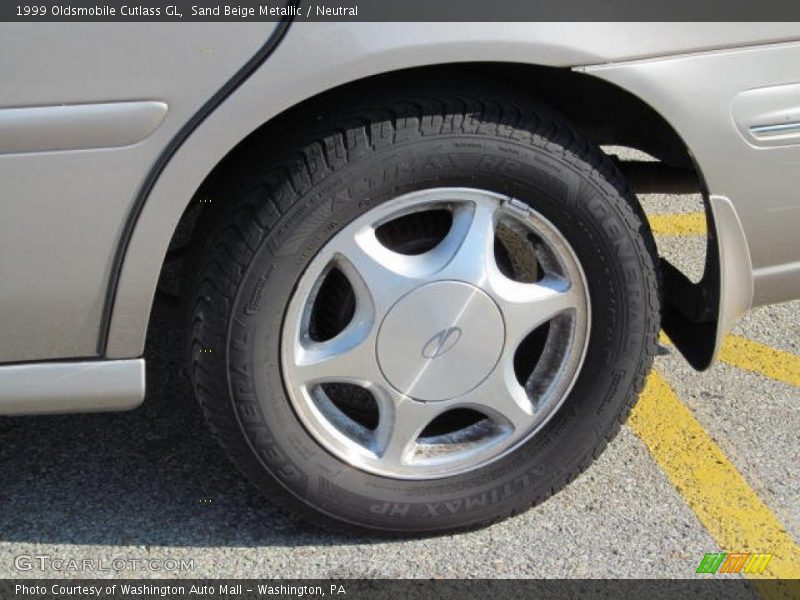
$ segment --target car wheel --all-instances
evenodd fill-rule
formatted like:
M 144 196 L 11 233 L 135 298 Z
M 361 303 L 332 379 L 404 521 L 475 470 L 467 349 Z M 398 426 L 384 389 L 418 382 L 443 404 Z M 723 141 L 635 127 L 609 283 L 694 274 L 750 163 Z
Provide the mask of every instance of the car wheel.
M 401 92 L 360 102 L 284 139 L 280 150 L 255 144 L 216 190 L 215 203 L 224 207 L 207 220 L 191 288 L 191 373 L 197 395 L 213 432 L 245 475 L 269 497 L 310 519 L 392 531 L 431 532 L 477 527 L 519 512 L 555 493 L 586 468 L 618 430 L 641 389 L 656 349 L 659 309 L 654 243 L 639 206 L 607 157 L 544 108 L 497 90 L 427 93 Z

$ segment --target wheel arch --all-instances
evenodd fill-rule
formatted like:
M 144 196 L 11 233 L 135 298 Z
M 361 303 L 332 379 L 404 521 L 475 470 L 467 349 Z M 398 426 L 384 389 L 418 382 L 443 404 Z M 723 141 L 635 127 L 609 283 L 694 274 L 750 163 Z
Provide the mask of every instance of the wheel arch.
M 278 105 L 272 112 L 267 102 L 259 102 L 259 96 L 265 94 L 265 79 L 258 69 L 255 86 L 249 80 L 192 132 L 183 147 L 179 148 L 153 184 L 132 224 L 130 242 L 120 247 L 120 270 L 111 274 L 113 286 L 107 302 L 106 336 L 100 340 L 101 353 L 110 358 L 127 358 L 141 355 L 145 344 L 148 322 L 159 278 L 171 248 L 176 250 L 189 239 L 199 216 L 209 208 L 202 192 L 226 177 L 236 160 L 254 140 L 274 139 L 297 119 L 307 117 L 315 107 L 334 105 L 353 94 L 369 93 L 378 85 L 415 85 L 445 76 L 476 77 L 490 84 L 498 79 L 511 82 L 534 101 L 547 104 L 570 120 L 582 133 L 599 144 L 629 146 L 649 153 L 671 168 L 692 172 L 702 188 L 702 176 L 677 132 L 655 109 L 636 96 L 612 83 L 563 67 L 497 61 L 493 62 L 453 62 L 388 70 L 345 81 L 283 107 Z M 688 336 L 675 343 L 696 367 L 702 368 L 710 362 L 708 332 L 699 336 Z M 713 273 L 717 266 L 711 263 L 706 270 Z

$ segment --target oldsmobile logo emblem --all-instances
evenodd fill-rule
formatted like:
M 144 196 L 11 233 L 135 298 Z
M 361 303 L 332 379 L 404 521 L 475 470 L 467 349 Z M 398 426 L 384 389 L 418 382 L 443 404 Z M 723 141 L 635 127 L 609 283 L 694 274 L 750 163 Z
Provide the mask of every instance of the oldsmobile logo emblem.
M 421 354 L 425 359 L 435 359 L 440 357 L 453 348 L 458 342 L 462 335 L 462 330 L 458 327 L 449 327 L 438 332 L 423 346 Z

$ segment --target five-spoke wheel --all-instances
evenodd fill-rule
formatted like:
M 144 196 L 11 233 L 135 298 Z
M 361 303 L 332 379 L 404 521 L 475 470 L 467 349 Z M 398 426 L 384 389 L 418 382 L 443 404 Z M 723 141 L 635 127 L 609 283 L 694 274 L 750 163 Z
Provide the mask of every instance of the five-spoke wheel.
M 322 446 L 352 465 L 379 475 L 403 478 L 439 478 L 472 469 L 504 454 L 531 436 L 559 407 L 572 385 L 583 359 L 590 320 L 584 275 L 569 244 L 546 219 L 521 202 L 490 192 L 466 188 L 435 188 L 404 195 L 364 214 L 334 236 L 308 266 L 289 305 L 283 331 L 282 365 L 291 400 L 306 427 Z M 515 360 L 528 338 L 539 332 L 525 369 L 515 368 Z M 439 222 L 427 226 L 407 227 L 409 223 Z

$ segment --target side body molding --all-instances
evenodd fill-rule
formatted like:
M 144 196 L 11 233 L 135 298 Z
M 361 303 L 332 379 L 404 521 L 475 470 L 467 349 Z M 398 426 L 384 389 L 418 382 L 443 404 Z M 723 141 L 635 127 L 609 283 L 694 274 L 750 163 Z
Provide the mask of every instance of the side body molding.
M 45 106 L 0 109 L 0 154 L 73 150 L 126 146 L 142 141 L 156 129 L 167 113 L 168 104 L 158 101 L 137 101 L 88 104 Z
M 136 408 L 143 401 L 145 393 L 145 359 L 131 359 L 115 361 L 57 362 L 0 366 L 0 415 L 27 415 L 53 413 L 116 411 Z
M 747 142 L 756 147 L 771 147 L 800 144 L 800 84 L 791 84 L 752 89 L 741 92 L 732 101 L 731 114 L 741 134 Z

